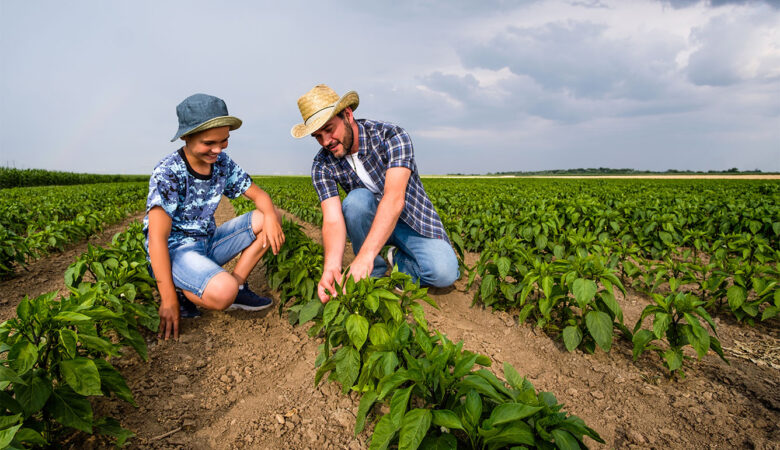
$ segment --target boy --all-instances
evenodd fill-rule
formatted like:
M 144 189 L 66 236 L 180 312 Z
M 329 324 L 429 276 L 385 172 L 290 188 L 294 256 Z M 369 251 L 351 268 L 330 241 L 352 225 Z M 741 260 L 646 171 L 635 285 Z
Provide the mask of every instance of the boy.
M 161 297 L 159 336 L 178 338 L 179 317 L 198 317 L 200 313 L 195 305 L 210 309 L 221 310 L 236 308 L 255 311 L 268 308 L 272 303 L 271 299 L 259 296 L 250 290 L 245 280 L 270 246 L 275 255 L 285 240 L 278 215 L 268 194 L 252 182 L 250 177 L 224 151 L 228 144 L 229 132 L 241 126 L 242 120 L 229 115 L 224 101 L 214 96 L 196 93 L 177 105 L 179 127 L 171 143 L 180 138 L 184 141 L 183 147 L 167 156 L 157 164 L 151 177 L 144 226 L 148 255 Z M 223 195 L 234 199 L 242 194 L 255 203 L 257 209 L 216 227 L 214 213 Z M 242 252 L 233 273 L 228 273 L 221 266 Z

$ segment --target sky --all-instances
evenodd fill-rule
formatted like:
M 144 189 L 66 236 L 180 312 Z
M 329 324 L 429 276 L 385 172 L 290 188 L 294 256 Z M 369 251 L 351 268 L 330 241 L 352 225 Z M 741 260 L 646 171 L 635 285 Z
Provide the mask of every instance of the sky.
M 318 146 L 313 138 L 292 139 L 289 129 L 302 120 L 295 101 L 316 84 L 325 83 L 341 94 L 354 89 L 361 97 L 356 117 L 392 122 L 406 129 L 413 140 L 418 168 L 422 174 L 470 173 L 599 167 L 645 170 L 745 170 L 780 171 L 780 0 L 517 0 L 396 0 L 392 2 L 235 0 L 230 2 L 134 0 L 130 2 L 0 0 L 0 166 L 98 173 L 145 174 L 181 144 L 169 142 L 177 129 L 176 104 L 199 91 L 225 99 L 230 113 L 244 120 L 241 128 L 232 132 L 227 153 L 251 174 L 308 174 Z

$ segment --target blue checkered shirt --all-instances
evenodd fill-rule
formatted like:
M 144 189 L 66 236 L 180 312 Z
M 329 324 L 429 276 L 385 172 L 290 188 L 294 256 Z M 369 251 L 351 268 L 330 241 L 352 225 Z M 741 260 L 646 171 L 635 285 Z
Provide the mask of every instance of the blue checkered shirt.
M 407 185 L 404 208 L 399 218 L 417 232 L 425 237 L 449 240 L 441 220 L 423 187 L 414 159 L 413 145 L 411 139 L 405 130 L 393 124 L 363 119 L 357 119 L 359 134 L 359 150 L 357 155 L 379 190 L 381 196 L 384 191 L 385 179 L 387 169 L 395 167 L 406 167 L 412 172 Z M 320 202 L 339 194 L 337 185 L 341 186 L 347 193 L 356 188 L 366 188 L 346 158 L 338 159 L 322 147 L 314 158 L 311 175 L 313 184 L 318 194 Z

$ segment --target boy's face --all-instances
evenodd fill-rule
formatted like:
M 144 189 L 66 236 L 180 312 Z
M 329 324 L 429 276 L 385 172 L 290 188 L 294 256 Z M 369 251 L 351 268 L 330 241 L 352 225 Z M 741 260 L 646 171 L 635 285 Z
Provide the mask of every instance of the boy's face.
M 229 130 L 229 125 L 223 127 L 211 128 L 189 136 L 184 136 L 185 144 L 185 153 L 193 157 L 194 161 L 190 161 L 191 165 L 196 165 L 201 166 L 210 165 L 216 162 L 219 154 L 228 146 Z

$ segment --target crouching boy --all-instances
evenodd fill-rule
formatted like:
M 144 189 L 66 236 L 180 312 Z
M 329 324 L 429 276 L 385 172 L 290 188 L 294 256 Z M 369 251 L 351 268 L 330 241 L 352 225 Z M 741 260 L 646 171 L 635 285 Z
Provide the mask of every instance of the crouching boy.
M 181 138 L 185 145 L 161 160 L 154 169 L 150 181 L 144 225 L 148 255 L 161 297 L 159 336 L 178 338 L 180 317 L 197 317 L 200 313 L 196 306 L 216 310 L 235 308 L 256 311 L 271 307 L 272 300 L 258 295 L 250 290 L 246 281 L 249 274 L 269 247 L 276 255 L 285 238 L 281 228 L 280 219 L 268 194 L 253 183 L 248 174 L 225 153 L 230 132 L 242 126 L 241 120 L 229 115 L 224 100 L 204 94 L 194 94 L 177 105 L 179 127 L 171 142 Z M 216 227 L 214 214 L 222 195 L 235 199 L 242 194 L 255 203 L 257 209 Z M 232 273 L 226 272 L 221 266 L 241 252 L 240 257 Z

